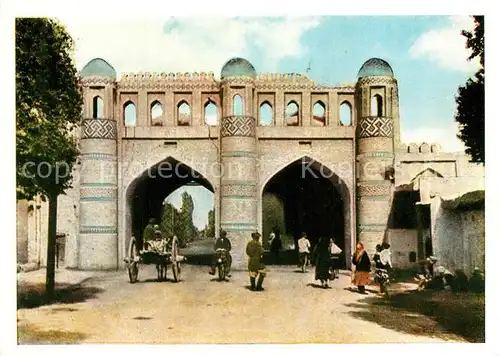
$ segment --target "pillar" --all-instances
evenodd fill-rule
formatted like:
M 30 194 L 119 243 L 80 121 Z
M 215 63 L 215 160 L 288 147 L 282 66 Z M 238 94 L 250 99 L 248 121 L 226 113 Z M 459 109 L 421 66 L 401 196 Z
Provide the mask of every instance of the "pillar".
M 365 247 L 370 255 L 374 254 L 376 245 L 382 243 L 387 236 L 388 225 L 392 204 L 393 179 L 389 176 L 394 164 L 394 118 L 388 114 L 395 112 L 387 109 L 390 105 L 393 110 L 392 103 L 388 101 L 387 93 L 395 87 L 396 80 L 392 77 L 380 76 L 370 76 L 359 79 L 356 88 L 356 93 L 359 97 L 357 101 L 357 125 L 356 129 L 357 149 L 357 174 L 356 181 L 357 187 L 356 191 L 357 213 L 357 239 L 364 242 Z M 371 104 L 372 90 L 384 97 L 382 101 L 385 106 L 382 111 L 383 116 L 371 116 Z
M 251 238 L 251 233 L 258 230 L 257 217 L 257 177 L 256 160 L 257 156 L 256 139 L 256 121 L 254 113 L 253 92 L 254 83 L 253 78 L 245 77 L 229 77 L 222 80 L 223 93 L 222 104 L 223 111 L 220 131 L 220 160 L 223 172 L 221 182 L 220 194 L 221 204 L 220 227 L 227 231 L 232 246 L 233 268 L 238 269 L 245 269 L 247 260 L 245 248 L 247 243 Z M 237 94 L 243 98 L 243 115 L 234 115 L 233 108 L 233 97 Z
M 114 115 L 114 103 L 113 98 L 114 82 L 103 79 L 103 89 L 95 89 L 84 87 L 84 101 L 92 100 L 93 96 L 100 95 L 104 102 L 103 118 L 92 118 L 92 112 L 86 110 L 90 105 L 85 105 L 80 146 L 81 175 L 80 180 L 80 207 L 78 253 L 78 269 L 87 270 L 106 270 L 118 268 L 117 212 L 117 130 Z M 144 99 L 139 109 L 139 115 L 142 119 L 141 123 L 144 124 Z

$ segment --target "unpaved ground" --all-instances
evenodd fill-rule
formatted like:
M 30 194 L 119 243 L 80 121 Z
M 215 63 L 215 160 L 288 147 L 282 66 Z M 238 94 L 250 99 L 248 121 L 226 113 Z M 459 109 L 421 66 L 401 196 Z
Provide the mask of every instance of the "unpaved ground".
M 207 273 L 207 267 L 183 265 L 182 282 L 155 282 L 156 272 L 153 266 L 141 266 L 139 283 L 129 284 L 125 271 L 102 274 L 87 280 L 63 299 L 64 303 L 18 310 L 18 333 L 19 343 L 251 343 L 354 343 L 466 341 L 446 331 L 434 320 L 424 315 L 393 310 L 388 306 L 389 302 L 373 294 L 361 295 L 348 290 L 349 278 L 347 274 L 330 284 L 332 288 L 325 290 L 314 285 L 312 270 L 305 274 L 299 273 L 292 267 L 270 267 L 264 292 L 251 292 L 248 288 L 248 275 L 244 272 L 234 272 L 230 282 L 219 282 Z

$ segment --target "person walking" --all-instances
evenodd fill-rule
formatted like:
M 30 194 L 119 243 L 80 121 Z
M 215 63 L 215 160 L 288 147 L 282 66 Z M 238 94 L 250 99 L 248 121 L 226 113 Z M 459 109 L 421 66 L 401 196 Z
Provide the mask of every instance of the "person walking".
M 330 267 L 331 263 L 330 258 L 330 239 L 325 237 L 321 237 L 313 253 L 313 257 L 315 262 L 315 280 L 320 280 L 322 288 L 328 288 L 328 283 L 330 276 Z
M 356 285 L 360 293 L 366 294 L 365 287 L 369 283 L 370 279 L 370 275 L 371 265 L 370 258 L 365 250 L 364 245 L 361 241 L 356 244 L 356 251 L 353 255 L 352 260 L 353 270 L 352 283 Z
M 253 239 L 247 243 L 246 249 L 246 253 L 249 257 L 248 265 L 248 269 L 250 278 L 250 289 L 253 291 L 263 291 L 264 289 L 262 285 L 266 275 L 265 266 L 262 259 L 262 254 L 265 252 L 259 240 L 261 236 L 259 232 L 255 232 L 251 235 Z
M 299 257 L 299 267 L 301 267 L 302 272 L 305 272 L 305 266 L 308 265 L 308 261 L 310 252 L 311 245 L 307 237 L 305 232 L 301 233 L 301 237 L 298 241 Z

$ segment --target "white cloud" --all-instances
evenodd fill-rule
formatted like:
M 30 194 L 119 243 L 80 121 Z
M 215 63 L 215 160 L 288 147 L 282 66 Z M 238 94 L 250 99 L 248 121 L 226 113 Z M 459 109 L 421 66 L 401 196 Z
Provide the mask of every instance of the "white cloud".
M 403 127 L 401 129 L 401 141 L 407 145 L 411 143 L 415 143 L 420 144 L 424 142 L 429 144 L 436 143 L 440 145 L 443 152 L 465 152 L 465 147 L 462 141 L 455 136 L 458 134 L 458 125 L 456 122 L 452 122 L 444 127 L 421 127 L 408 130 Z
M 434 29 L 424 33 L 415 41 L 410 49 L 410 55 L 414 58 L 426 58 L 437 63 L 440 67 L 465 72 L 474 72 L 478 70 L 479 66 L 479 60 L 468 61 L 467 59 L 470 53 L 466 46 L 466 38 L 460 34 L 462 30 L 470 30 L 474 27 L 473 18 L 466 16 L 451 16 L 449 25 L 445 27 Z
M 126 18 L 116 20 L 79 18 L 59 18 L 66 25 L 76 42 L 75 58 L 78 69 L 82 68 L 88 61 L 98 56 L 110 62 L 118 73 L 146 71 L 169 72 L 191 72 L 212 71 L 218 75 L 224 63 L 233 56 L 248 57 L 253 49 L 257 50 L 260 62 L 265 63 L 266 68 L 255 68 L 259 71 L 274 71 L 280 59 L 305 54 L 307 50 L 301 46 L 301 36 L 308 30 L 318 25 L 320 20 L 313 18 L 227 18 L 190 17 L 163 19 L 153 18 L 137 20 Z

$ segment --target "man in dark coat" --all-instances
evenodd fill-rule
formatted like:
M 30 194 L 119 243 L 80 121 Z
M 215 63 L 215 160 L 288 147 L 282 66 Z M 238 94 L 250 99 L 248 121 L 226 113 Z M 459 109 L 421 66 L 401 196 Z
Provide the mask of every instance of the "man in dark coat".
M 265 289 L 262 287 L 263 281 L 266 275 L 265 266 L 262 259 L 262 254 L 265 252 L 259 240 L 261 236 L 257 231 L 252 234 L 252 240 L 247 243 L 246 249 L 246 253 L 249 257 L 248 266 L 249 273 L 251 286 L 252 291 L 262 291 Z M 256 280 L 258 277 L 257 284 L 256 286 Z
M 155 239 L 154 235 L 155 233 L 155 220 L 154 218 L 150 218 L 149 222 L 146 226 L 143 232 L 142 239 L 143 249 L 147 249 L 147 242 L 151 241 Z
M 219 237 L 216 241 L 214 247 L 214 251 L 223 250 L 225 254 L 226 260 L 226 274 L 229 278 L 231 276 L 230 271 L 231 270 L 232 258 L 230 253 L 231 249 L 231 245 L 230 241 L 227 237 L 227 232 L 221 228 Z M 217 253 L 213 254 L 211 270 L 209 273 L 214 276 L 217 263 Z

